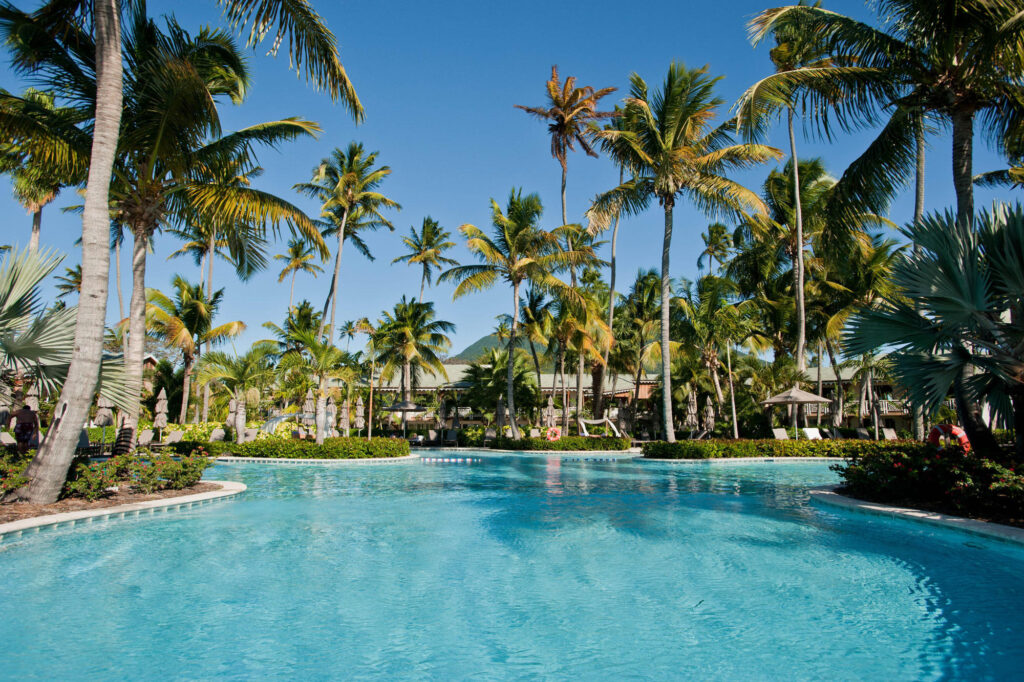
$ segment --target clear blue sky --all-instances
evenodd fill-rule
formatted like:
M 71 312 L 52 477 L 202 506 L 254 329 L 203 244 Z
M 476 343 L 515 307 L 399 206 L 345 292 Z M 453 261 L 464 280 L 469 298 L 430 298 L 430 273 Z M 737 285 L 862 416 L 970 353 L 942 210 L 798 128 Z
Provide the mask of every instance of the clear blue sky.
M 332 148 L 359 139 L 394 171 L 383 190 L 404 207 L 392 216 L 397 230 L 370 236 L 367 241 L 377 260 L 371 263 L 351 248 L 344 253 L 339 310 L 340 320 L 377 315 L 405 294 L 418 293 L 420 270 L 390 261 L 404 251 L 399 238 L 429 214 L 454 234 L 463 222 L 489 227 L 489 198 L 504 201 L 513 185 L 541 195 L 546 208 L 545 225 L 554 228 L 559 222 L 559 166 L 550 154 L 545 126 L 512 105 L 541 105 L 552 63 L 583 85 L 618 87 L 607 106 L 626 94 L 629 75 L 636 71 L 653 86 L 661 82 L 671 60 L 709 67 L 712 74 L 722 75 L 720 93 L 730 106 L 745 88 L 771 71 L 766 48 L 752 49 L 746 39 L 746 22 L 769 4 L 748 0 L 708 3 L 652 2 L 624 13 L 622 4 L 599 0 L 586 4 L 525 1 L 502 3 L 320 0 L 314 2 L 340 40 L 341 56 L 366 109 L 366 122 L 356 127 L 343 109 L 296 78 L 285 57 L 271 58 L 261 49 L 251 54 L 255 83 L 244 105 L 222 107 L 225 130 L 292 115 L 317 120 L 325 130 L 319 139 L 299 142 L 260 156 L 266 172 L 257 185 L 292 199 L 314 216 L 318 206 L 290 192 Z M 215 286 L 227 289 L 219 321 L 242 319 L 249 327 L 237 347 L 266 336 L 263 321 L 282 322 L 288 302 L 288 282 L 277 284 L 277 265 L 242 285 L 222 261 L 215 265 Z M 452 301 L 449 284 L 428 291 L 442 318 L 456 322 L 452 354 L 493 329 L 496 315 L 511 310 L 511 293 L 502 288 Z M 663 216 L 655 205 L 647 214 L 625 220 L 619 234 L 619 281 L 628 285 L 637 269 L 659 264 Z M 580 219 L 592 196 L 617 184 L 617 171 L 607 159 L 574 154 L 569 161 L 568 194 L 570 220 Z M 671 275 L 693 277 L 707 218 L 684 203 L 676 208 Z M 67 191 L 44 215 L 42 242 L 67 254 L 66 266 L 79 262 L 80 219 L 58 210 L 79 200 Z M 947 208 L 954 203 L 948 130 L 932 137 L 928 160 L 926 197 L 929 210 Z M 800 156 L 822 156 L 835 176 L 864 149 L 872 134 L 867 132 L 827 143 L 798 139 Z M 167 290 L 174 272 L 197 280 L 196 268 L 187 259 L 165 260 L 179 245 L 170 236 L 158 236 L 149 263 L 147 285 Z M 150 14 L 172 12 L 191 31 L 204 24 L 224 25 L 213 0 L 150 1 Z M 0 196 L 5 243 L 27 243 L 30 219 L 11 197 L 6 178 Z M 322 305 L 330 279 L 299 276 L 295 296 Z M 976 173 L 1005 166 L 979 139 L 974 152 Z M 826 6 L 870 21 L 873 15 L 861 1 L 831 1 Z M 912 196 L 908 188 L 891 209 L 891 220 L 903 224 L 912 214 Z M 759 188 L 769 165 L 736 176 L 749 187 Z M 4 65 L 2 86 L 17 92 L 24 87 Z M 125 302 L 131 290 L 127 254 L 122 257 Z M 978 207 L 1009 192 L 978 191 Z M 784 130 L 779 126 L 770 143 L 788 149 Z M 112 281 L 108 320 L 116 320 L 117 304 Z M 470 257 L 459 240 L 454 256 L 466 262 Z M 273 252 L 284 250 L 285 234 Z M 37 3 L 18 2 L 25 9 Z

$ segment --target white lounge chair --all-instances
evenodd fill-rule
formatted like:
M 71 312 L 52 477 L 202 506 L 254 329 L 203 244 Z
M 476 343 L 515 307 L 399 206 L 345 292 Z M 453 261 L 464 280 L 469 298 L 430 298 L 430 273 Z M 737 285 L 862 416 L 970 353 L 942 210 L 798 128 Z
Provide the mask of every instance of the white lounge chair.
M 215 428 L 211 433 L 209 438 L 209 442 L 220 442 L 224 441 L 225 437 L 225 430 L 222 428 Z
M 883 428 L 882 433 L 885 440 L 890 440 L 894 441 L 899 439 L 897 434 L 893 428 Z
M 141 447 L 142 446 L 147 446 L 151 444 L 154 436 L 154 433 L 152 429 L 144 429 L 140 434 L 137 440 L 137 445 Z
M 857 438 L 863 440 L 872 440 L 872 437 L 866 428 L 858 427 L 856 430 Z
M 484 442 L 493 441 L 496 437 L 496 430 L 492 428 L 489 428 L 485 430 L 484 438 Z
M 819 429 L 815 427 L 806 427 L 802 429 L 802 430 L 807 440 L 823 440 L 823 437 Z
M 17 446 L 17 442 L 15 438 L 11 434 L 7 432 L 0 432 L 0 445 L 7 446 Z
M 541 433 L 539 429 L 535 428 L 531 428 L 529 432 L 529 437 L 532 438 L 539 438 L 541 437 Z
M 772 431 L 773 435 L 776 440 L 788 440 L 789 438 L 787 430 L 783 428 L 773 428 Z

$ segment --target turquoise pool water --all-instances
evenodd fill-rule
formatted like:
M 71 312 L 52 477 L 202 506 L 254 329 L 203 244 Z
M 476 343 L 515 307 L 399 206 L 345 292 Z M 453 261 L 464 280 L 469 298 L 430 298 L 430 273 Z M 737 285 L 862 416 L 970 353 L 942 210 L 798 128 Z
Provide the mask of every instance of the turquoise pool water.
M 809 506 L 806 488 L 835 480 L 825 463 L 809 462 L 715 464 L 567 463 L 556 457 L 484 457 L 480 464 L 409 464 L 353 467 L 218 465 L 207 477 L 244 481 L 250 489 L 243 497 L 194 510 L 48 532 L 0 546 L 2 677 L 73 680 L 254 678 L 551 679 L 691 678 L 696 679 L 1010 679 L 1024 670 L 1024 553 L 1007 546 L 929 527 Z

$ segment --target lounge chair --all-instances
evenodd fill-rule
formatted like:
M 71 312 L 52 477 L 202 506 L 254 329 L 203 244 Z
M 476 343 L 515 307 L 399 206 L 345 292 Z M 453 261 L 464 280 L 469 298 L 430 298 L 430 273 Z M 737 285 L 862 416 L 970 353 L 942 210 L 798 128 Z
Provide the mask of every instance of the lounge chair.
M 802 429 L 802 430 L 807 440 L 823 440 L 823 437 L 819 429 L 815 427 L 806 427 Z
M 152 429 L 146 429 L 141 431 L 137 441 L 137 446 L 143 447 L 147 446 L 151 444 L 154 436 L 154 433 Z
M 540 438 L 541 434 L 540 429 L 535 428 L 531 428 L 529 432 L 529 437 L 532 438 Z
M 496 430 L 492 428 L 485 429 L 484 440 L 485 443 L 493 440 L 496 438 Z
M 211 433 L 209 438 L 209 442 L 223 442 L 225 438 L 225 430 L 222 428 L 215 428 Z
M 0 445 L 5 446 L 17 446 L 17 442 L 15 438 L 11 434 L 7 432 L 0 432 Z
M 897 434 L 893 428 L 883 428 L 882 433 L 885 440 L 897 440 L 899 439 Z
M 244 439 L 245 442 L 250 442 L 256 439 L 258 433 L 258 429 L 252 428 L 250 429 L 246 429 Z
M 861 440 L 872 440 L 871 436 L 867 429 L 859 426 L 856 430 L 857 438 Z
M 166 439 L 165 444 L 172 444 L 182 442 L 184 434 L 182 430 L 175 430 L 170 433 Z
M 458 444 L 457 431 L 454 429 L 449 429 L 446 433 L 443 443 L 446 445 L 451 444 Z
M 832 439 L 840 440 L 845 438 L 844 437 L 841 432 L 835 427 L 830 428 L 830 435 Z
M 788 440 L 789 438 L 787 430 L 783 428 L 773 428 L 772 431 L 773 435 L 776 440 Z
M 692 440 L 701 440 L 706 438 L 709 436 L 709 432 L 705 430 L 702 430 L 698 432 L 691 432 L 689 439 Z
M 427 441 L 431 443 L 435 443 L 439 440 L 438 436 L 438 432 L 432 429 L 428 431 Z

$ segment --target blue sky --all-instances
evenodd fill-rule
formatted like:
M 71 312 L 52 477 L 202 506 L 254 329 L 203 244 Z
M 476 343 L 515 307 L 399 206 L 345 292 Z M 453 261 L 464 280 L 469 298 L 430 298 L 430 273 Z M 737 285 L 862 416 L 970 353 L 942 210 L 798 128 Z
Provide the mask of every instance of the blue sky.
M 372 234 L 367 241 L 376 259 L 372 263 L 350 248 L 344 254 L 338 314 L 341 320 L 377 315 L 404 295 L 418 293 L 420 269 L 390 262 L 404 251 L 400 237 L 429 214 L 454 234 L 463 222 L 489 227 L 489 199 L 503 203 L 512 186 L 540 194 L 546 208 L 544 226 L 554 228 L 559 222 L 559 165 L 551 158 L 545 125 L 512 106 L 544 104 L 544 85 L 553 64 L 583 85 L 620 88 L 606 100 L 609 106 L 627 93 L 629 75 L 636 71 L 653 86 L 660 83 L 673 59 L 694 66 L 707 64 L 711 73 L 724 76 L 719 91 L 726 103 L 722 116 L 746 87 L 772 71 L 766 48 L 753 49 L 746 40 L 746 22 L 769 4 L 748 0 L 708 3 L 650 2 L 626 13 L 621 3 L 594 1 L 586 4 L 521 1 L 510 3 L 396 1 L 367 3 L 319 0 L 315 3 L 339 38 L 341 56 L 366 109 L 366 123 L 356 126 L 346 112 L 290 72 L 286 56 L 268 57 L 265 49 L 252 52 L 253 87 L 244 105 L 221 107 L 226 130 L 287 116 L 301 116 L 321 123 L 323 135 L 260 155 L 266 171 L 256 185 L 290 198 L 314 216 L 319 207 L 291 191 L 332 148 L 360 140 L 394 171 L 382 190 L 404 206 L 392 216 L 397 231 Z M 242 285 L 224 263 L 215 265 L 215 285 L 227 290 L 219 321 L 243 320 L 249 329 L 235 344 L 239 349 L 267 334 L 259 325 L 268 320 L 280 323 L 287 307 L 288 281 L 277 284 L 277 264 Z M 494 328 L 495 316 L 511 310 L 511 293 L 502 288 L 452 301 L 451 285 L 440 285 L 427 292 L 442 318 L 454 322 L 453 354 Z M 628 286 L 638 268 L 656 266 L 661 255 L 662 215 L 656 205 L 645 214 L 622 221 L 619 243 L 619 281 Z M 569 159 L 568 198 L 570 220 L 579 219 L 593 195 L 617 184 L 617 171 L 606 158 L 591 159 L 578 152 Z M 684 203 L 676 207 L 671 275 L 693 278 L 708 218 Z M 42 242 L 67 254 L 66 266 L 79 262 L 80 219 L 59 209 L 79 201 L 67 191 L 44 215 Z M 929 211 L 953 205 L 949 131 L 941 131 L 930 140 L 926 196 Z M 867 131 L 826 143 L 798 137 L 800 156 L 822 156 L 835 176 L 865 148 L 873 133 Z M 158 236 L 149 263 L 147 285 L 167 290 L 174 272 L 197 280 L 197 269 L 189 260 L 165 258 L 179 246 L 171 236 Z M 224 25 L 213 0 L 149 1 L 151 15 L 171 12 L 192 31 L 203 24 Z M 4 215 L 3 243 L 27 243 L 30 219 L 11 197 L 6 177 L 0 190 L 0 215 Z M 295 296 L 322 305 L 330 278 L 299 275 Z M 975 147 L 975 172 L 1003 167 L 1003 162 L 979 139 Z M 827 2 L 827 7 L 873 22 L 870 9 L 857 0 Z M 892 206 L 890 219 L 902 224 L 912 215 L 912 198 L 909 187 Z M 750 188 L 759 188 L 771 165 L 735 175 Z M 3 64 L 2 87 L 17 91 L 25 86 Z M 975 199 L 979 207 L 1008 193 L 979 190 Z M 121 255 L 125 302 L 131 291 L 127 254 Z M 784 129 L 778 126 L 769 142 L 788 151 Z M 464 262 L 471 258 L 458 237 L 454 257 Z M 117 304 L 112 281 L 108 320 L 116 320 Z M 283 252 L 286 233 L 271 253 Z M 30 10 L 36 3 L 16 3 Z

